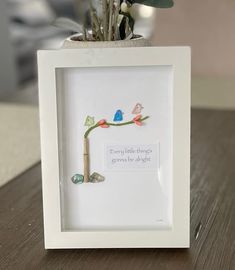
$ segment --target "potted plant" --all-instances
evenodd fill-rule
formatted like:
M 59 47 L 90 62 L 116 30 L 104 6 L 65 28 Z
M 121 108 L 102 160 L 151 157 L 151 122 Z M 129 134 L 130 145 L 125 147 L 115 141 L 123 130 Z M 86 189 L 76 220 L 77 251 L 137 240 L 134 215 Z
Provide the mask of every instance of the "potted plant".
M 66 39 L 63 46 L 64 48 L 105 47 L 127 47 L 146 46 L 150 45 L 148 41 L 141 36 L 133 33 L 135 21 L 131 15 L 131 7 L 135 4 L 140 4 L 157 8 L 169 8 L 174 5 L 173 0 L 91 0 L 87 1 L 81 0 L 76 0 L 75 7 L 81 21 L 77 22 L 67 18 L 59 18 L 55 21 L 54 25 L 61 27 L 76 33 L 76 34 Z

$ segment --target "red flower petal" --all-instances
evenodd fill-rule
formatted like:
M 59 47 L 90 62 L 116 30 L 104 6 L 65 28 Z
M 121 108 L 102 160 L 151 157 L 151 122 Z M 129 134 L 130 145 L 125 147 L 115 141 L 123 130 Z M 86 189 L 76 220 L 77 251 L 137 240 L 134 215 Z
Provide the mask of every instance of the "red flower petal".
M 109 125 L 105 124 L 100 125 L 101 128 L 109 128 Z
M 134 121 L 137 121 L 141 119 L 142 115 L 138 114 L 140 115 L 137 115 L 134 119 Z
M 142 122 L 136 121 L 134 121 L 136 125 L 141 126 L 142 126 Z
M 107 120 L 103 119 L 99 121 L 98 124 L 101 125 L 105 124 L 107 122 L 105 121 Z

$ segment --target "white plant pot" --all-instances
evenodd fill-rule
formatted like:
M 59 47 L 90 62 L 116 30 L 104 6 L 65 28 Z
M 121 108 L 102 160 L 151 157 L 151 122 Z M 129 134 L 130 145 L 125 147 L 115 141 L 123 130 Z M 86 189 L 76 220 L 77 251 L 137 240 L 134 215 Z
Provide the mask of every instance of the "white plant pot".
M 126 40 L 108 41 L 80 41 L 79 38 L 82 34 L 77 34 L 72 36 L 71 36 L 66 39 L 65 40 L 62 46 L 63 49 L 67 49 L 84 48 L 104 48 L 123 47 L 146 47 L 151 46 L 151 45 L 150 41 L 139 35 L 135 35 L 135 37 L 130 40 Z

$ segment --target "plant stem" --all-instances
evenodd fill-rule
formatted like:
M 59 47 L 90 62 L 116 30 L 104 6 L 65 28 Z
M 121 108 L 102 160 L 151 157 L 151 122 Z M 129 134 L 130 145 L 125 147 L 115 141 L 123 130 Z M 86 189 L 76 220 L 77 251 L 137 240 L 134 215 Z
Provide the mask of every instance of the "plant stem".
M 115 5 L 116 3 L 115 7 L 114 20 L 114 25 L 113 23 L 114 27 L 114 37 L 115 41 L 117 39 L 118 25 L 118 19 L 120 8 L 120 0 L 116 0 Z
M 100 126 L 99 125 L 97 122 L 97 124 L 93 126 L 88 129 L 87 130 L 84 135 L 84 138 L 88 138 L 88 136 L 92 130 Z
M 93 34 L 94 34 L 98 33 L 97 34 L 99 38 L 99 40 L 103 41 L 103 37 L 100 27 L 99 19 L 98 19 L 95 8 L 93 6 L 91 1 L 89 2 L 90 4 L 90 12 L 92 24 L 92 30 Z
M 112 36 L 114 35 L 112 35 L 113 21 L 113 8 L 114 0 L 109 0 L 109 22 L 108 37 L 108 41 L 111 41 L 112 40 Z
M 94 18 L 93 16 L 95 26 L 96 28 L 97 34 L 101 42 L 102 41 L 104 40 L 101 30 L 99 20 L 97 16 L 96 12 L 94 12 Z
M 107 38 L 108 30 L 108 15 L 107 8 L 108 10 L 107 0 L 102 0 L 102 4 L 103 20 L 103 30 L 104 40 L 106 41 L 108 37 Z
M 87 41 L 87 36 L 86 29 L 83 23 L 83 40 L 86 41 Z
M 134 120 L 130 120 L 132 121 L 129 121 L 121 123 L 115 123 L 107 122 L 105 123 L 109 126 L 116 126 L 116 127 L 128 125 L 133 124 L 135 124 Z M 89 135 L 91 131 L 97 128 L 98 127 L 100 127 L 99 123 L 96 123 L 95 125 L 91 127 L 85 132 L 84 137 L 84 138 L 88 138 Z M 149 118 L 149 116 L 145 116 L 147 117 L 144 117 L 138 120 L 139 122 L 143 122 Z

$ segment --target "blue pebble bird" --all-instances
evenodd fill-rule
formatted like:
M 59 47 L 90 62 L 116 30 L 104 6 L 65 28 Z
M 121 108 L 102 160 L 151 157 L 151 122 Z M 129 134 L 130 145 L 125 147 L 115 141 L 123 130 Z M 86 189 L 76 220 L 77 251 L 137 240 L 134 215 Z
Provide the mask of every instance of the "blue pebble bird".
M 114 121 L 115 122 L 119 122 L 123 120 L 123 112 L 121 110 L 117 110 L 114 116 L 113 122 Z

